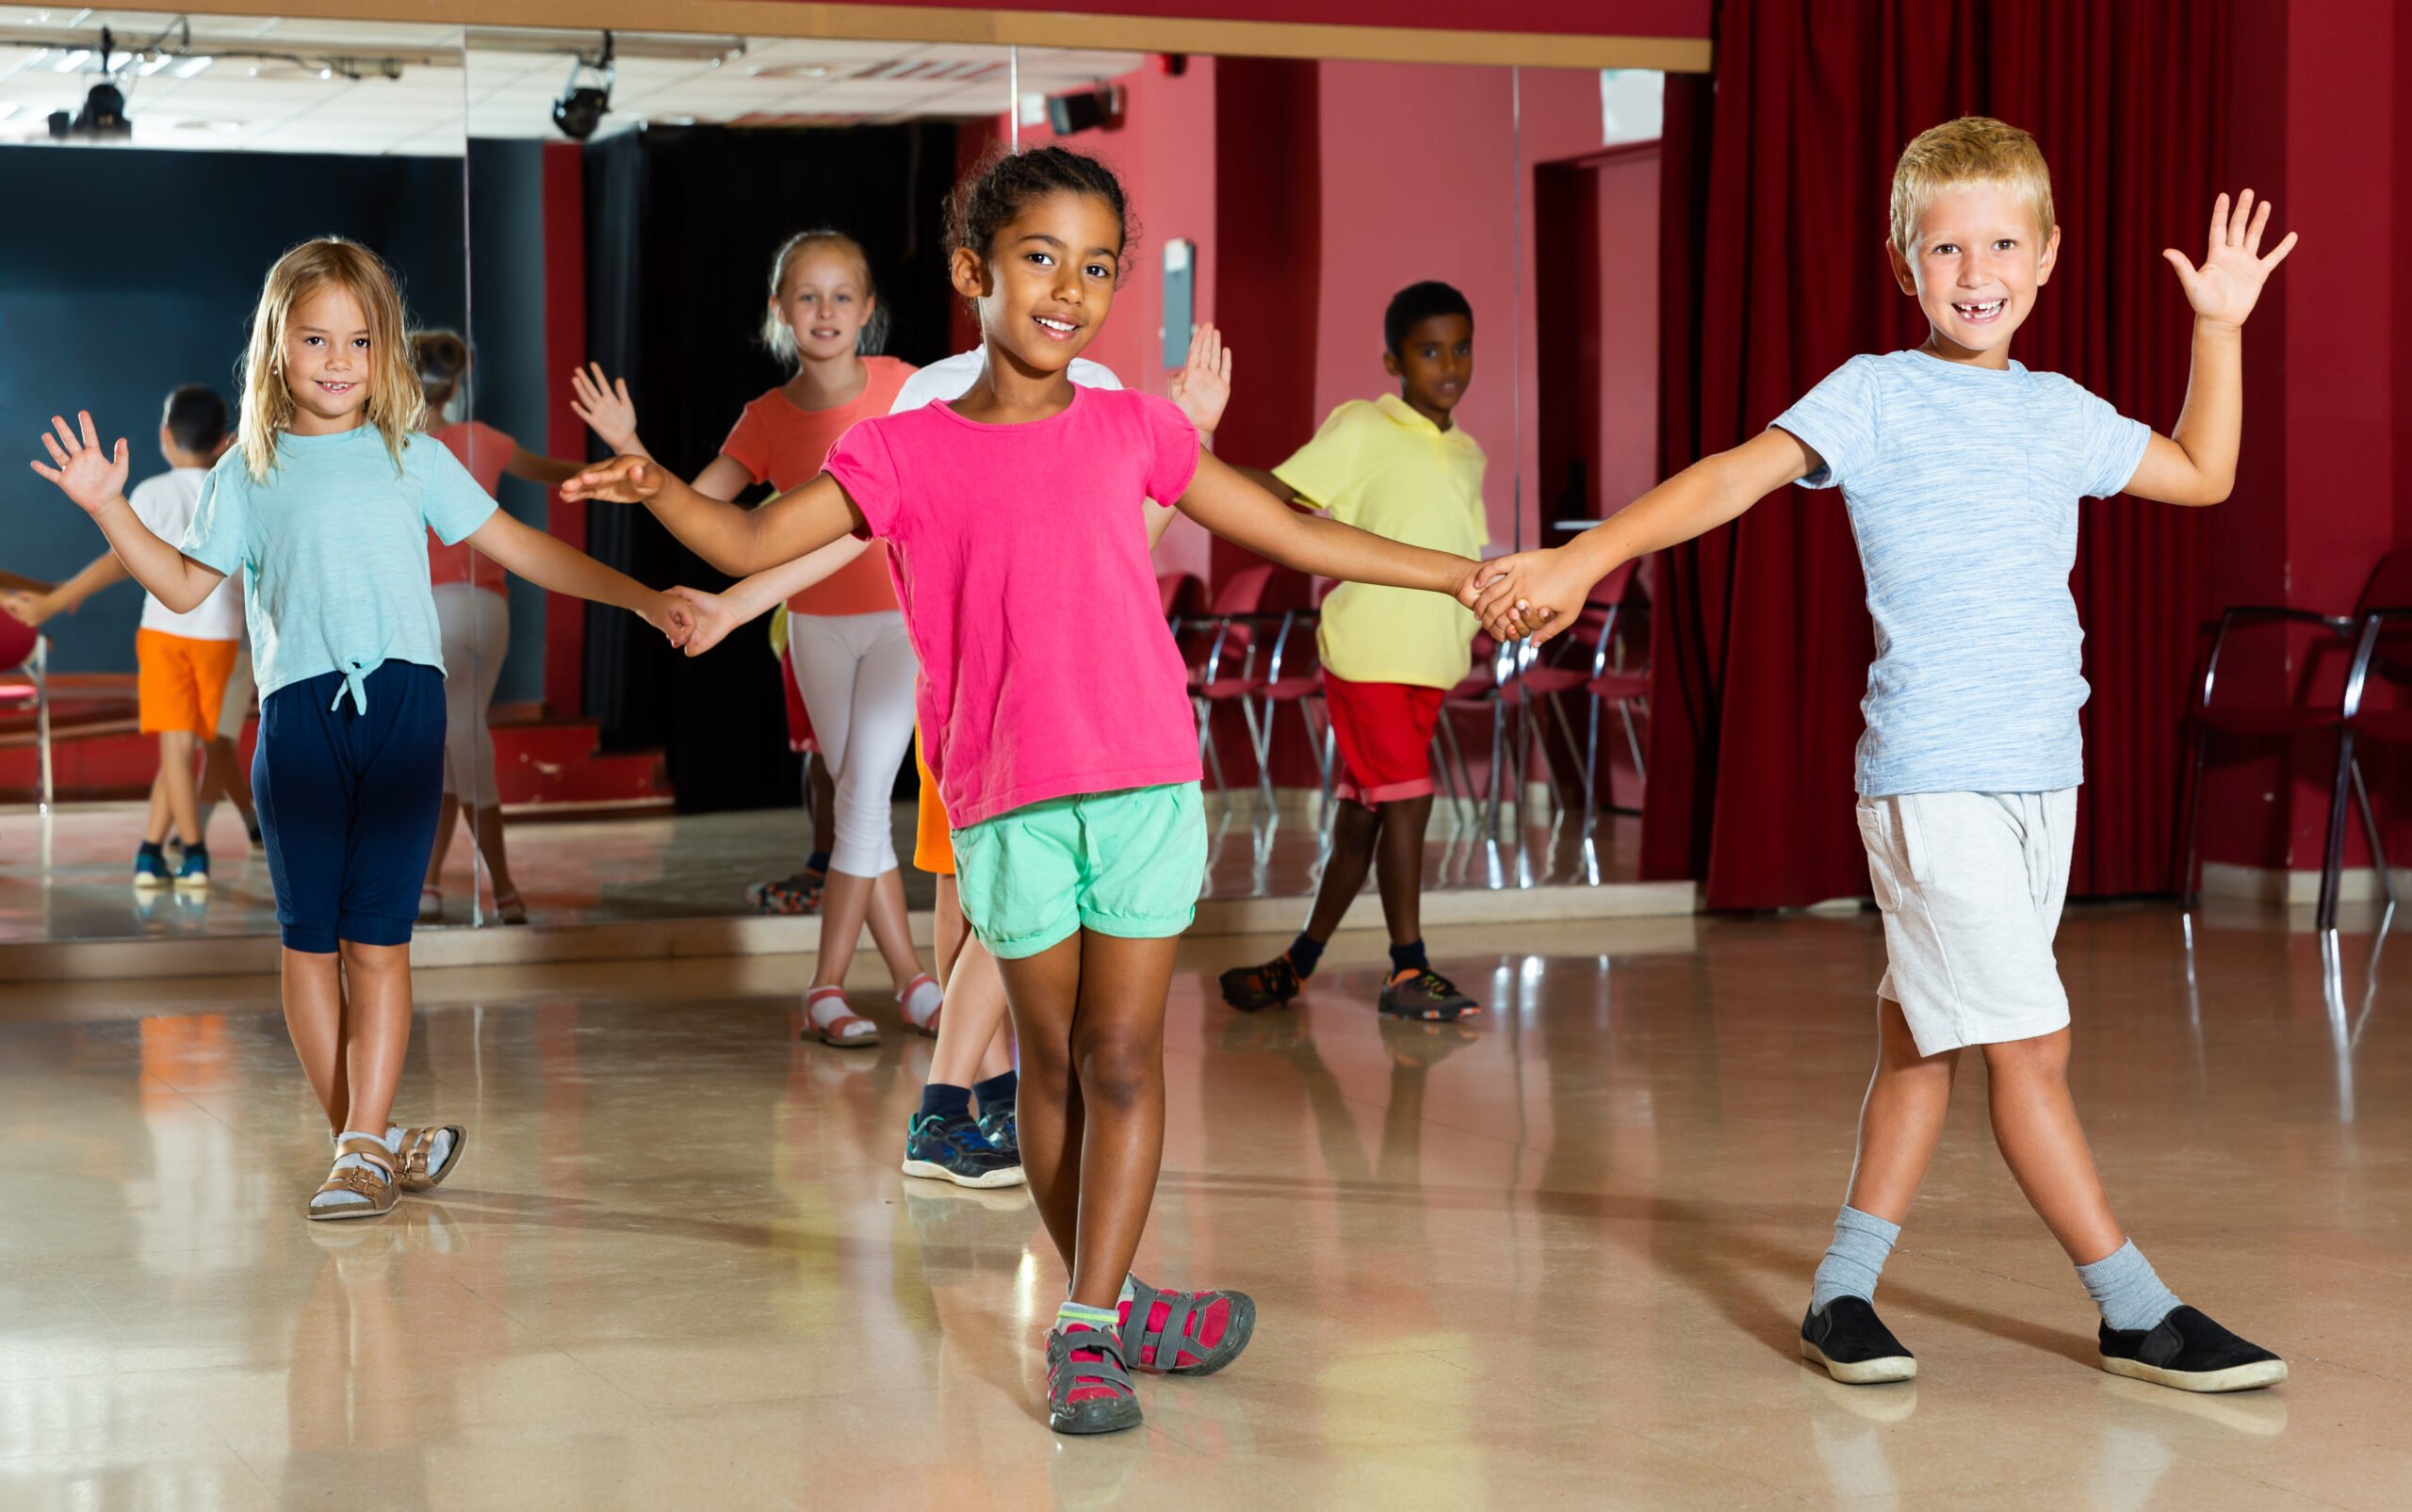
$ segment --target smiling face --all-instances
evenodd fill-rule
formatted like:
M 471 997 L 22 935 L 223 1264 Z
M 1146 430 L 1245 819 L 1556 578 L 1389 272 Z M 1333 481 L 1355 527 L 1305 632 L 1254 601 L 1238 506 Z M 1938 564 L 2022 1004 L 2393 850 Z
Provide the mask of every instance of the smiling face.
M 955 252 L 952 272 L 956 291 L 978 302 L 986 344 L 1033 372 L 1063 372 L 1101 328 L 1113 302 L 1123 243 L 1123 227 L 1113 206 L 1095 195 L 1061 190 L 1034 200 L 995 233 L 985 256 L 968 248 Z
M 1473 324 L 1466 316 L 1451 314 L 1427 317 L 1410 328 L 1398 350 L 1384 354 L 1385 370 L 1401 381 L 1402 398 L 1410 406 L 1446 430 L 1450 415 L 1463 396 L 1473 372 Z
M 329 282 L 298 298 L 285 322 L 281 352 L 284 381 L 295 407 L 289 429 L 297 434 L 330 434 L 361 425 L 370 395 L 375 366 L 368 318 L 354 295 L 341 284 Z
M 1917 299 L 1931 329 L 1928 349 L 1945 359 L 1997 367 L 2007 366 L 2011 339 L 2033 307 L 2039 289 L 2048 279 L 2057 255 L 2059 231 L 2043 232 L 2029 199 L 2009 187 L 1972 185 L 1935 194 L 1919 216 L 1908 251 L 1888 243 L 1888 252 L 1900 288 Z
M 774 307 L 792 335 L 800 362 L 825 362 L 852 357 L 856 351 L 862 332 L 875 306 L 862 265 L 838 247 L 813 245 L 799 252 L 788 262 Z

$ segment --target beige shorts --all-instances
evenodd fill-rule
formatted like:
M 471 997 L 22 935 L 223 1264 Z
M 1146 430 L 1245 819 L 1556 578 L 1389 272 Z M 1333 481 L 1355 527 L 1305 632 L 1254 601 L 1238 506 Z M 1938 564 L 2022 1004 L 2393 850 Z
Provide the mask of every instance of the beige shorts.
M 1857 816 L 1886 939 L 1888 965 L 1879 994 L 1899 1003 L 1921 1054 L 2048 1035 L 2070 1023 L 2067 1000 L 2051 946 L 2063 905 L 2072 857 L 2077 789 L 2036 793 L 1936 792 L 1859 799 Z
M 220 703 L 217 731 L 218 737 L 239 741 L 247 722 L 252 715 L 255 691 L 251 654 L 245 643 L 238 651 Z

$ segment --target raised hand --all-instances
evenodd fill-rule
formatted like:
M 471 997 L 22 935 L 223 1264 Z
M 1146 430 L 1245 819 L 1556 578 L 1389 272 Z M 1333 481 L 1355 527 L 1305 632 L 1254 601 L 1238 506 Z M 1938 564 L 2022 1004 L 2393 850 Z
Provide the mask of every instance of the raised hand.
M 637 451 L 637 415 L 625 380 L 609 380 L 599 363 L 591 363 L 584 368 L 573 368 L 573 410 L 616 454 Z
M 572 501 L 587 500 L 642 504 L 660 490 L 665 478 L 660 468 L 652 459 L 639 455 L 623 455 L 577 474 L 559 486 L 561 497 Z
M 1217 428 L 1230 396 L 1231 355 L 1223 344 L 1218 330 L 1211 323 L 1200 324 L 1195 331 L 1185 366 L 1170 377 L 1167 395 L 1202 435 L 1211 435 Z
M 668 595 L 681 602 L 687 609 L 693 629 L 684 643 L 687 656 L 695 657 L 713 648 L 742 622 L 736 610 L 723 595 L 680 586 L 667 591 Z
M 40 626 L 51 614 L 42 602 L 44 596 L 22 591 L 0 592 L 0 610 L 30 626 Z
M 90 412 L 79 412 L 80 438 L 62 416 L 53 416 L 54 431 L 41 434 L 41 441 L 56 465 L 47 466 L 38 459 L 30 463 L 34 471 L 58 486 L 87 513 L 96 513 L 122 495 L 129 471 L 128 443 L 122 437 L 117 440 L 113 453 L 104 452 Z
M 2290 231 L 2266 257 L 2258 252 L 2273 205 L 2263 200 L 2256 210 L 2254 193 L 2248 188 L 2236 199 L 2232 214 L 2229 195 L 2218 195 L 2211 217 L 2207 257 L 2198 268 L 2176 249 L 2166 249 L 2163 254 L 2176 272 L 2192 307 L 2199 318 L 2239 327 L 2249 317 L 2271 272 L 2289 255 L 2299 238 Z

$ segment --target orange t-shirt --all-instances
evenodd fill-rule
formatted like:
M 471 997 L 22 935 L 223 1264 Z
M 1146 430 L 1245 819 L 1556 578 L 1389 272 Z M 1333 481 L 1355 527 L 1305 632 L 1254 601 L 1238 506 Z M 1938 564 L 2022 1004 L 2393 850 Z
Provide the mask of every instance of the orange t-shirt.
M 482 422 L 469 421 L 451 424 L 433 433 L 435 438 L 450 450 L 490 496 L 497 496 L 498 484 L 509 463 L 519 448 L 514 437 Z M 507 591 L 507 576 L 503 568 L 490 557 L 463 543 L 448 546 L 431 530 L 428 544 L 432 583 L 438 585 L 464 582 L 501 593 Z
M 745 467 L 756 484 L 767 481 L 782 492 L 802 486 L 823 472 L 826 456 L 839 438 L 861 419 L 887 415 L 914 366 L 893 357 L 864 357 L 868 377 L 864 390 L 853 402 L 815 412 L 800 409 L 778 390 L 769 391 L 747 405 L 720 451 Z M 823 581 L 789 598 L 790 612 L 835 617 L 899 609 L 888 572 L 887 544 L 874 539 L 863 553 Z

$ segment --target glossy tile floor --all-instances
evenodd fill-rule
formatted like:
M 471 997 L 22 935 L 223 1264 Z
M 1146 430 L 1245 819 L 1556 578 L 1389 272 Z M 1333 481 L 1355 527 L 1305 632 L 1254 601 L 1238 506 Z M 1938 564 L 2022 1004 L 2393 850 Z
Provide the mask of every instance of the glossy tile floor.
M 723 916 L 751 911 L 743 894 L 751 883 L 791 874 L 807 853 L 808 830 L 801 811 L 790 809 L 685 816 L 652 814 L 511 824 L 507 835 L 513 871 L 535 923 L 567 925 Z M 133 804 L 90 804 L 60 808 L 46 836 L 30 807 L 0 808 L 0 942 L 274 935 L 277 926 L 266 861 L 250 849 L 236 815 L 221 808 L 211 828 L 213 887 L 204 895 L 134 889 L 129 875 L 144 811 Z M 1491 844 L 1476 810 L 1437 805 L 1426 854 L 1426 886 L 1439 889 L 1630 881 L 1638 874 L 1638 819 L 1603 815 L 1590 847 L 1582 845 L 1578 820 L 1524 830 L 1521 847 L 1512 815 L 1501 821 L 1502 843 Z M 1210 808 L 1213 837 L 1207 896 L 1217 898 L 1307 896 L 1319 881 L 1320 831 L 1305 819 L 1258 824 L 1248 811 Z M 447 920 L 468 923 L 472 854 L 464 829 L 449 853 L 445 884 Z M 903 872 L 910 907 L 928 909 L 935 894 L 932 878 L 907 866 Z M 899 854 L 910 857 L 916 814 L 902 803 L 895 810 Z
M 1436 939 L 1444 966 L 1493 1004 L 1473 1028 L 1402 1026 L 1375 1018 L 1372 936 L 1345 935 L 1301 1009 L 1242 1019 L 1212 1000 L 1211 973 L 1278 940 L 1192 941 L 1170 1009 L 1172 1127 L 1142 1275 L 1249 1289 L 1263 1310 L 1253 1349 L 1212 1380 L 1145 1382 L 1146 1429 L 1105 1440 L 1058 1441 L 1043 1427 L 1038 1337 L 1063 1282 L 1022 1195 L 968 1195 L 895 1172 L 927 1042 L 852 1054 L 797 1043 L 796 963 L 762 960 L 424 974 L 404 1112 L 470 1126 L 465 1162 L 448 1185 L 378 1223 L 309 1225 L 299 1215 L 326 1147 L 264 981 L 0 989 L 0 1507 L 25 1508 L 448 1507 L 2403 1507 L 2412 1480 L 2411 1050 L 2399 968 L 2350 935 L 2332 977 L 2314 936 L 2251 914 L 2211 920 L 2190 958 L 2165 905 L 2075 908 L 2061 951 L 2081 1017 L 2075 1081 L 2125 1218 L 2180 1293 L 2291 1358 L 2292 1381 L 2268 1393 L 2200 1399 L 2107 1376 L 2091 1365 L 2092 1309 L 1989 1147 L 1980 1064 L 1964 1075 L 1946 1146 L 1882 1287 L 1888 1316 L 1923 1359 L 1914 1385 L 1838 1387 L 1796 1359 L 1793 1330 L 1849 1161 L 1882 945 L 1866 918 L 1558 926 Z

